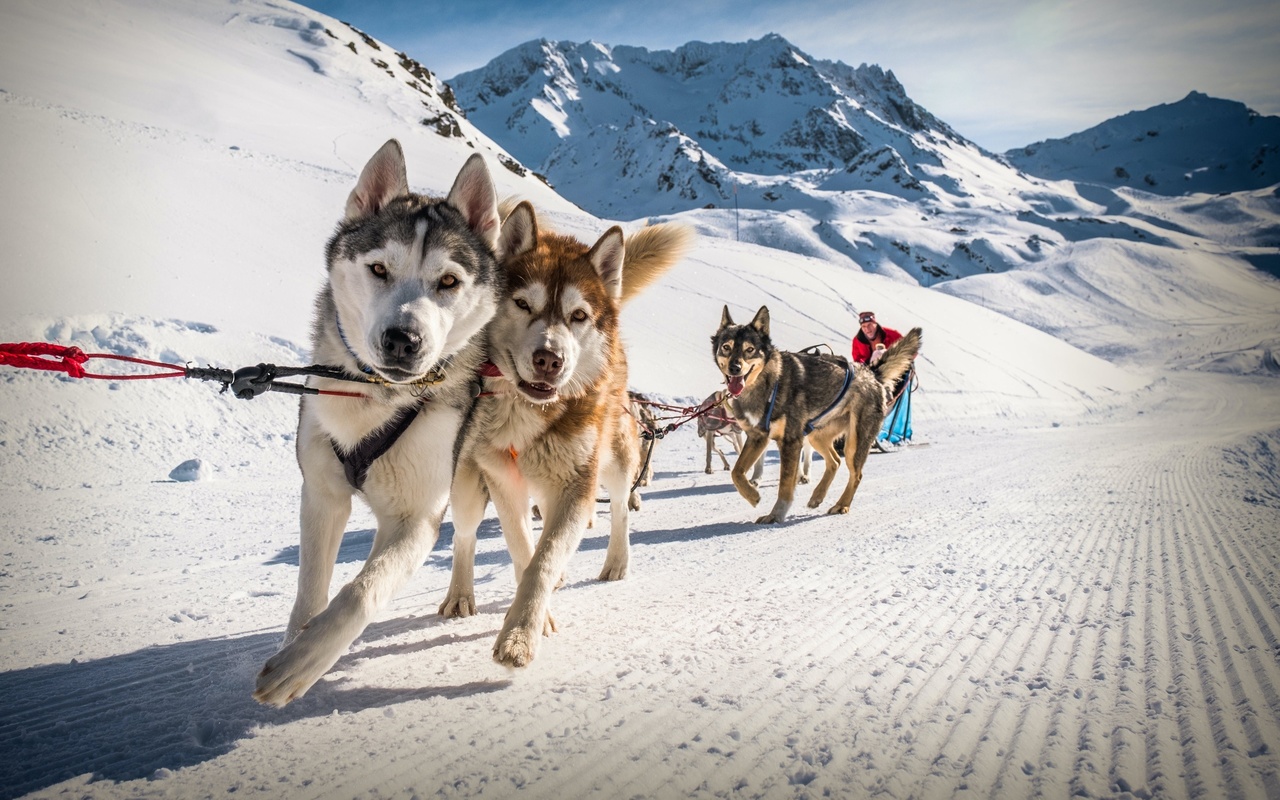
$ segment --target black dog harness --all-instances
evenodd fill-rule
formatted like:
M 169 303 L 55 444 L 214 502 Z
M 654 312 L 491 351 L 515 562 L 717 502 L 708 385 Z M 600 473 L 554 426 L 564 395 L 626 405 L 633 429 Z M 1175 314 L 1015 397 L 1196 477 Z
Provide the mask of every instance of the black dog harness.
M 407 430 L 416 417 L 424 401 L 404 408 L 387 424 L 365 437 L 348 453 L 344 453 L 336 442 L 331 439 L 331 444 L 338 459 L 343 466 L 347 481 L 357 491 L 361 491 L 369 469 L 374 461 L 386 453 Z

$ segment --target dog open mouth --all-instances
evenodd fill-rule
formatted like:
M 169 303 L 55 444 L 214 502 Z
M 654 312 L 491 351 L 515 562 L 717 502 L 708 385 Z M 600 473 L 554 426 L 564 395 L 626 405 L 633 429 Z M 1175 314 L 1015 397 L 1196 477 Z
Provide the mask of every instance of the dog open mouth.
M 548 402 L 554 400 L 557 396 L 557 389 L 547 384 L 537 383 L 531 383 L 521 380 L 518 384 L 518 389 L 531 399 L 541 402 Z
M 745 373 L 740 375 L 725 375 L 725 380 L 728 392 L 733 397 L 737 397 L 744 391 L 746 380 L 754 366 Z

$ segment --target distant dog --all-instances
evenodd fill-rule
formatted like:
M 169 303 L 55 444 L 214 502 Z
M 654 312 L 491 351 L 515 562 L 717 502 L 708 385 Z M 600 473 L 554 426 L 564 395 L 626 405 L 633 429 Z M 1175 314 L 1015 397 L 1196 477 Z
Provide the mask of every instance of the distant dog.
M 701 415 L 697 418 L 697 434 L 707 442 L 705 473 L 713 474 L 712 461 L 713 453 L 719 457 L 726 472 L 731 468 L 725 455 L 715 441 L 720 437 L 728 438 L 733 445 L 735 454 L 741 454 L 745 440 L 745 434 L 740 425 L 726 410 L 716 408 L 708 413 Z M 809 482 L 813 448 L 806 437 L 802 447 L 798 482 L 804 484 Z M 721 405 L 728 401 L 725 391 L 717 391 L 704 400 L 698 409 Z M 757 485 L 763 474 L 764 460 L 763 455 L 756 461 L 750 481 L 751 485 Z
M 659 425 L 657 416 L 649 398 L 640 392 L 628 391 L 629 411 L 636 420 L 641 434 L 638 440 L 637 459 L 641 466 L 637 486 L 649 486 L 654 473 L 653 454 L 658 441 L 653 435 L 658 431 Z M 639 510 L 639 500 L 633 496 L 632 510 Z
M 625 578 L 629 562 L 628 499 L 637 471 L 637 422 L 627 411 L 628 370 L 619 328 L 620 307 L 675 264 L 690 242 L 690 229 L 672 224 L 646 227 L 625 240 L 620 227 L 611 228 L 591 247 L 572 238 L 540 230 L 531 205 L 522 202 L 503 223 L 498 246 L 508 284 L 488 334 L 489 354 L 494 366 L 463 442 L 452 494 L 454 529 L 453 575 L 447 597 L 439 608 L 443 616 L 467 616 L 475 613 L 473 569 L 476 535 L 488 498 L 492 497 L 516 573 L 517 591 L 493 650 L 497 662 L 522 667 L 534 658 L 542 635 L 557 629 L 549 611 L 549 600 L 592 515 L 597 485 L 603 484 L 610 495 L 611 533 L 601 580 Z M 528 511 L 530 495 L 537 503 L 544 519 L 543 532 L 535 548 Z
M 838 356 L 777 351 L 770 340 L 768 308 L 762 306 L 748 325 L 736 325 L 725 306 L 719 330 L 711 337 L 713 356 L 726 381 L 730 410 L 747 431 L 747 441 L 731 473 L 736 488 L 754 507 L 761 497 L 746 477 L 746 471 L 762 455 L 770 439 L 779 443 L 781 472 L 778 498 L 771 512 L 757 519 L 757 523 L 776 523 L 785 520 L 794 497 L 799 458 L 806 436 L 824 460 L 824 471 L 807 505 L 812 509 L 821 504 L 840 464 L 833 442 L 844 435 L 843 455 L 849 466 L 849 481 L 840 497 L 827 513 L 847 513 L 861 478 L 865 461 L 883 420 L 893 385 L 908 371 L 920 347 L 922 331 L 916 327 L 886 351 L 885 355 L 874 367 L 852 364 Z
M 375 382 L 358 388 L 365 397 L 306 396 L 302 399 L 296 447 L 302 477 L 299 585 L 282 649 L 268 660 L 258 676 L 254 698 L 279 707 L 301 696 L 329 669 L 423 561 L 435 543 L 448 500 L 457 435 L 471 409 L 477 369 L 484 359 L 483 345 L 473 340 L 495 313 L 500 283 L 494 248 L 499 228 L 495 191 L 483 158 L 474 154 L 463 167 L 445 201 L 410 193 L 401 145 L 391 139 L 368 161 L 347 201 L 345 215 L 327 246 L 327 281 L 317 297 L 312 336 L 313 359 Z M 370 506 L 379 522 L 372 550 L 359 574 L 329 601 L 328 590 L 344 530 L 356 493 Z M 351 391 L 355 384 L 329 379 L 310 380 L 319 389 Z

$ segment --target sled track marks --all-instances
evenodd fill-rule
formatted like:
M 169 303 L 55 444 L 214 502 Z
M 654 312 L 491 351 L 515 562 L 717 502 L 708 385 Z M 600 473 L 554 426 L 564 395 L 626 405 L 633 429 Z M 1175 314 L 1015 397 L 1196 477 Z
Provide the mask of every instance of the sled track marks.
M 603 727 L 610 701 L 559 704 L 513 742 L 495 743 L 489 758 L 526 764 L 523 792 L 531 797 L 657 795 L 764 797 L 881 794 L 890 797 L 1275 797 L 1280 710 L 1275 542 L 1256 547 L 1244 534 L 1260 527 L 1222 469 L 1222 447 L 1187 438 L 1136 456 L 1112 431 L 1085 430 L 1019 458 L 995 452 L 979 475 L 946 474 L 920 460 L 895 475 L 880 461 L 863 486 L 876 492 L 878 526 L 854 514 L 838 528 L 810 521 L 733 535 L 704 548 L 690 543 L 698 572 L 682 588 L 738 611 L 733 619 L 708 619 L 694 612 L 644 640 L 664 653 L 659 664 L 628 663 L 627 648 L 616 641 L 598 655 L 600 663 L 623 664 L 609 692 L 658 691 L 677 698 Z M 603 587 L 599 615 L 575 602 L 577 623 L 543 653 L 579 649 L 616 615 L 639 614 L 656 601 L 633 584 Z M 444 772 L 482 777 L 483 762 L 468 754 L 451 759 Z M 750 678 L 725 684 L 722 665 L 756 664 Z M 1084 447 L 1097 453 L 1090 464 L 1055 455 L 1055 450 Z M 731 494 L 703 512 L 746 515 Z M 909 497 L 891 489 L 913 469 L 924 468 Z M 590 675 L 599 665 L 578 663 L 566 675 L 570 682 Z M 1105 504 L 1074 504 L 1080 495 L 1110 498 Z M 665 574 L 654 578 L 660 586 L 680 583 Z M 745 565 L 770 564 L 770 570 L 743 572 Z
M 804 509 L 787 526 L 753 526 L 754 510 L 722 485 L 728 476 L 669 471 L 633 519 L 632 572 L 625 582 L 596 583 L 607 529 L 606 513 L 570 563 L 568 583 L 551 602 L 560 627 L 528 669 L 512 673 L 491 664 L 491 645 L 514 589 L 508 563 L 493 556 L 477 572 L 479 615 L 442 621 L 432 614 L 449 581 L 447 571 L 432 563 L 310 694 L 282 711 L 257 707 L 248 697 L 253 674 L 278 641 L 278 630 L 174 644 L 80 665 L 58 665 L 0 674 L 0 689 L 19 688 L 0 716 L 0 734 L 18 743 L 34 770 L 11 771 L 17 785 L 37 788 L 88 771 L 113 780 L 92 784 L 102 797 L 194 793 L 206 760 L 236 762 L 241 796 L 350 797 L 395 791 L 426 796 L 793 798 L 882 796 L 893 798 L 1115 797 L 1275 798 L 1280 770 L 1280 524 L 1265 489 L 1242 498 L 1240 471 L 1258 469 L 1259 459 L 1238 463 L 1224 442 L 1191 426 L 1151 443 L 1151 430 L 1101 426 L 1019 434 L 1012 448 L 990 434 L 873 461 L 850 515 L 833 519 Z M 702 442 L 674 437 L 667 446 L 701 467 Z M 318 761 L 294 745 L 299 742 L 359 755 Z M 113 746 L 136 727 L 148 741 L 144 753 Z M 768 503 L 776 489 L 775 461 L 762 489 Z M 139 785 L 161 767 L 167 784 Z M 92 685 L 74 672 L 96 665 Z M 137 714 L 142 727 L 108 720 Z M 504 548 L 495 535 L 480 548 Z M 393 738 L 405 748 L 377 749 Z M 67 738 L 58 726 L 86 731 Z

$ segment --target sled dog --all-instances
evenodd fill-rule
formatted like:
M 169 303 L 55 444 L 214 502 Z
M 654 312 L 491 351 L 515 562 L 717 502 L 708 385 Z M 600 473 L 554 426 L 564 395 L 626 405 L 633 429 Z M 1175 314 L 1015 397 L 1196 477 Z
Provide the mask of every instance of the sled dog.
M 495 313 L 501 281 L 494 251 L 499 227 L 495 188 L 482 158 L 476 153 L 465 163 L 444 201 L 410 192 L 399 142 L 391 139 L 368 161 L 347 201 L 344 216 L 326 247 L 327 279 L 316 300 L 311 346 L 315 361 L 373 381 L 367 384 L 311 378 L 311 385 L 322 390 L 359 391 L 365 397 L 305 396 L 301 403 L 296 449 L 302 477 L 298 590 L 281 650 L 269 659 L 257 677 L 255 699 L 279 707 L 301 696 L 329 669 L 422 562 L 435 543 L 448 500 L 458 433 L 471 409 L 477 371 L 485 356 L 478 335 Z M 354 494 L 361 496 L 377 517 L 377 529 L 371 553 L 358 575 L 330 600 L 329 585 Z
M 846 514 L 862 476 L 864 464 L 884 418 L 891 388 L 907 372 L 920 348 L 922 330 L 916 327 L 886 351 L 885 356 L 873 367 L 851 363 L 839 356 L 787 352 L 776 349 L 770 341 L 768 308 L 762 306 L 748 325 L 735 324 L 726 305 L 718 331 L 711 337 L 713 356 L 724 377 L 730 398 L 729 409 L 746 430 L 747 440 L 732 470 L 733 485 L 754 507 L 761 499 L 758 491 L 747 478 L 746 472 L 761 456 L 770 440 L 778 442 L 781 464 L 779 495 L 771 512 L 757 519 L 758 524 L 784 522 L 794 498 L 799 458 L 806 437 L 824 460 L 824 470 L 807 504 L 815 509 L 822 503 L 841 462 L 833 443 L 844 435 L 843 456 L 849 465 L 849 478 L 846 487 L 828 514 Z
M 637 457 L 640 468 L 637 486 L 649 486 L 654 473 L 653 452 L 656 448 L 658 440 L 654 438 L 646 438 L 643 434 L 647 432 L 651 435 L 659 429 L 658 419 L 650 400 L 646 395 L 633 391 L 628 391 L 630 413 L 635 418 L 641 435 L 637 442 Z M 639 498 L 633 493 L 630 506 L 631 510 L 639 510 Z
M 473 570 L 476 535 L 488 499 L 492 498 L 515 569 L 517 590 L 493 649 L 496 662 L 523 667 L 535 657 L 541 636 L 557 630 L 549 611 L 550 598 L 592 515 L 597 485 L 603 484 L 610 497 L 611 529 L 601 580 L 619 580 L 628 574 L 628 498 L 639 469 L 636 420 L 627 411 L 628 368 L 618 326 L 620 307 L 676 263 L 690 242 L 690 230 L 673 224 L 645 227 L 625 240 L 621 228 L 612 227 L 591 247 L 567 236 L 540 230 L 532 205 L 522 201 L 503 222 L 498 247 L 508 284 L 487 337 L 492 370 L 464 437 L 451 497 L 454 528 L 453 572 L 449 591 L 438 612 L 447 617 L 475 614 Z M 543 516 L 543 532 L 535 547 L 528 509 L 532 497 Z
M 742 452 L 746 437 L 741 427 L 728 411 L 717 409 L 698 417 L 697 426 L 697 434 L 707 442 L 705 474 L 713 474 L 712 462 L 713 453 L 719 456 L 725 471 L 729 471 L 731 467 L 724 453 L 715 442 L 718 437 L 728 438 L 733 445 L 735 454 Z M 798 482 L 804 484 L 809 482 L 813 448 L 806 437 L 801 452 Z M 718 390 L 703 401 L 698 408 L 720 405 L 727 402 L 727 393 L 723 390 Z M 757 487 L 763 473 L 764 461 L 763 455 L 756 461 L 750 482 Z

